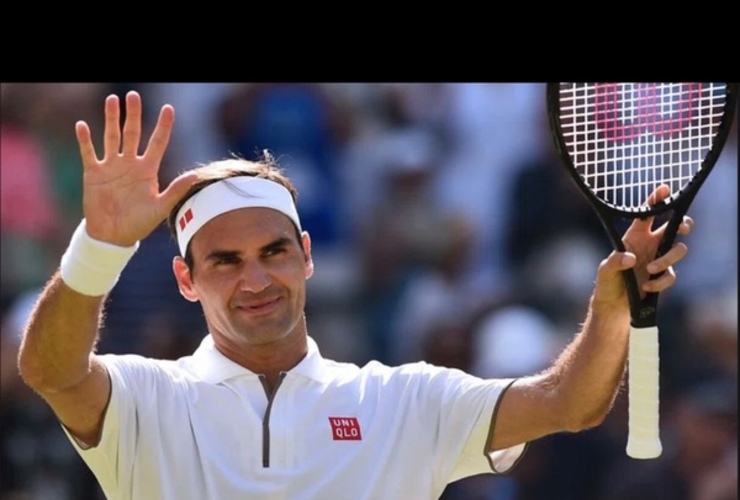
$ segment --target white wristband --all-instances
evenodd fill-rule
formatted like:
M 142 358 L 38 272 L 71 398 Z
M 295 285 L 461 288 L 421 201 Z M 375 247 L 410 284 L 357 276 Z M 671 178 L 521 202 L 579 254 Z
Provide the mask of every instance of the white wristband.
M 129 247 L 123 247 L 91 238 L 86 231 L 86 222 L 84 218 L 73 234 L 70 244 L 61 259 L 60 273 L 63 281 L 72 289 L 82 294 L 90 296 L 103 296 L 113 289 L 122 271 L 139 246 L 139 242 Z

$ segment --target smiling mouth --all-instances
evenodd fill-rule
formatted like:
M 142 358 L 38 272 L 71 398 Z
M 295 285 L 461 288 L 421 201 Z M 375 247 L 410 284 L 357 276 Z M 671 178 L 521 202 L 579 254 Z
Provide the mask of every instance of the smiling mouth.
M 257 303 L 244 304 L 237 306 L 237 309 L 244 311 L 248 313 L 256 314 L 260 314 L 270 312 L 275 309 L 280 301 L 280 298 L 274 299 Z

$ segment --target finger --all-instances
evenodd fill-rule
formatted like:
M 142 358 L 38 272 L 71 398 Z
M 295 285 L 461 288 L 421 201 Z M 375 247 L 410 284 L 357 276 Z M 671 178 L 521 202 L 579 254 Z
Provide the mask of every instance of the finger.
M 679 225 L 677 229 L 677 234 L 684 235 L 688 235 L 691 231 L 693 229 L 694 223 L 693 219 L 687 216 L 684 216 L 682 221 Z M 668 226 L 670 222 L 666 222 L 654 231 L 656 234 L 660 234 L 664 233 Z
M 694 226 L 694 219 L 685 215 L 684 214 L 683 220 L 678 224 L 678 228 L 676 229 L 679 234 L 685 235 L 690 233 Z M 655 233 L 663 233 L 668 227 L 669 222 L 664 222 L 661 226 L 655 229 Z
M 657 278 L 646 281 L 642 286 L 642 290 L 646 292 L 661 292 L 674 284 L 676 280 L 676 274 L 674 268 L 671 266 L 666 269 L 666 271 Z
M 649 273 L 654 275 L 668 270 L 669 268 L 677 263 L 687 255 L 688 251 L 688 247 L 684 243 L 680 242 L 674 245 L 671 249 L 662 256 L 649 263 L 647 266 L 647 270 Z
M 598 269 L 594 292 L 594 300 L 601 302 L 610 302 L 618 299 L 623 296 L 624 284 L 623 271 L 634 267 L 637 261 L 636 256 L 630 252 L 612 252 L 608 257 L 601 262 Z
M 648 197 L 645 203 L 645 206 L 651 207 L 660 203 L 670 195 L 670 186 L 663 184 L 657 187 Z M 650 230 L 654 222 L 654 216 L 635 219 L 633 225 L 636 229 L 645 230 Z
M 141 115 L 142 117 L 141 100 L 139 94 L 133 91 L 129 91 L 126 96 L 126 117 L 123 130 L 123 139 L 122 154 L 125 156 L 137 156 L 139 147 L 141 131 Z
M 664 200 L 669 197 L 670 193 L 670 187 L 665 184 L 661 184 L 651 193 L 646 201 L 647 206 L 652 206 L 656 205 Z
M 104 158 L 109 158 L 118 154 L 120 147 L 120 105 L 118 96 L 114 95 L 109 95 L 105 101 L 105 118 L 104 141 Z
M 695 224 L 694 220 L 688 216 L 684 216 L 682 222 L 679 226 L 678 230 L 678 234 L 685 235 L 689 234 L 693 228 Z
M 599 275 L 601 279 L 610 279 L 614 278 L 622 280 L 622 271 L 633 267 L 637 261 L 635 254 L 631 252 L 612 252 L 607 258 L 602 261 L 599 267 Z
M 169 142 L 174 123 L 175 115 L 174 108 L 169 105 L 164 105 L 160 112 L 157 123 L 148 143 L 144 156 L 149 157 L 159 162 L 163 157 Z
M 79 147 L 80 154 L 82 162 L 84 168 L 88 168 L 96 164 L 98 160 L 92 141 L 89 127 L 85 121 L 78 121 L 75 125 L 75 132 Z

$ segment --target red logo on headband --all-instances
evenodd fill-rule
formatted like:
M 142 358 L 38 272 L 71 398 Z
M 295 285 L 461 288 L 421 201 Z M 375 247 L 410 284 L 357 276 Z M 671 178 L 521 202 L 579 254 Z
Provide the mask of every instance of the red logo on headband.
M 184 230 L 186 226 L 193 218 L 193 216 L 192 209 L 188 209 L 185 213 L 179 220 L 179 225 L 181 230 Z

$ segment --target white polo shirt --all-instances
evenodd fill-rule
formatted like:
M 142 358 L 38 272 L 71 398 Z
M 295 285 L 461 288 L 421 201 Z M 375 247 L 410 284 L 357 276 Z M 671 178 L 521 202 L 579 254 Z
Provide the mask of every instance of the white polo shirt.
M 271 396 L 266 393 L 261 377 L 221 355 L 208 334 L 193 355 L 176 360 L 154 360 L 135 355 L 102 355 L 111 377 L 112 390 L 98 447 L 83 449 L 71 435 L 67 435 L 110 499 L 161 500 L 227 500 L 248 499 L 323 500 L 374 500 L 437 499 L 450 482 L 475 474 L 507 471 L 519 460 L 527 445 L 523 444 L 488 455 L 484 453 L 492 419 L 501 395 L 513 380 L 482 380 L 461 371 L 420 363 L 391 367 L 373 361 L 362 367 L 324 359 L 311 338 L 307 356 L 283 377 Z

